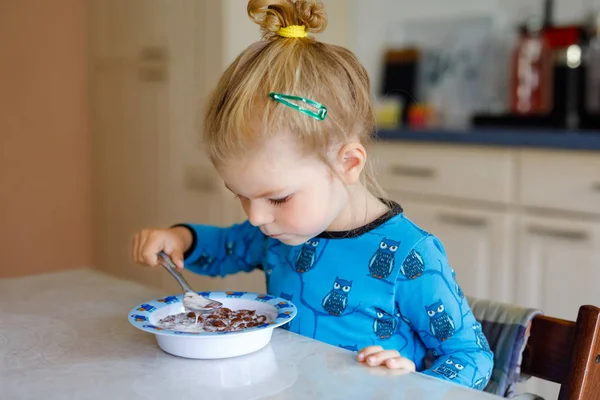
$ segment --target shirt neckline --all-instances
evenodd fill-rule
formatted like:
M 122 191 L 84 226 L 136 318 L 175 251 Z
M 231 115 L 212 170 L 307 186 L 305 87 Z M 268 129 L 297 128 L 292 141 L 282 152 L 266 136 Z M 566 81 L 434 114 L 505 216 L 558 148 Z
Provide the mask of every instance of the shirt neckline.
M 392 200 L 380 199 L 383 203 L 389 207 L 388 211 L 376 219 L 369 223 L 360 227 L 349 230 L 341 231 L 324 231 L 315 238 L 330 239 L 341 239 L 354 238 L 362 235 L 379 227 L 394 217 L 404 212 L 403 211 L 402 207 L 396 202 Z

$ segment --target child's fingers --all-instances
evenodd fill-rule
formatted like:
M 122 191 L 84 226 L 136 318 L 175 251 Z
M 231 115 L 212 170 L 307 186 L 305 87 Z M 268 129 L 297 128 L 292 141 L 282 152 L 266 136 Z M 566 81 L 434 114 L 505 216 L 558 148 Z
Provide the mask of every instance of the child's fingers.
M 376 366 L 380 365 L 384 363 L 389 359 L 401 357 L 397 350 L 383 350 L 370 355 L 366 357 L 366 361 L 368 365 L 372 366 Z
M 412 372 L 416 370 L 415 364 L 410 359 L 403 357 L 393 357 L 395 358 L 390 358 L 385 361 L 386 366 L 391 369 L 400 369 Z
M 357 355 L 357 360 L 361 362 L 365 361 L 366 358 L 370 355 L 379 352 L 383 351 L 383 348 L 380 346 L 368 346 L 360 351 Z
M 146 264 L 145 260 L 144 259 L 144 252 L 146 245 L 147 239 L 148 241 L 149 232 L 146 230 L 142 230 L 138 235 L 139 237 L 137 247 L 137 262 L 140 264 Z
M 148 238 L 148 234 L 150 234 L 145 230 L 141 230 L 137 235 L 136 259 L 136 262 L 140 264 L 145 264 L 143 255 L 143 251 Z
M 174 245 L 172 241 L 167 241 L 167 245 L 165 246 L 164 251 L 169 255 L 171 259 L 178 269 L 183 269 L 184 267 L 183 256 L 183 252 L 178 248 Z
M 164 249 L 164 236 L 158 231 L 154 231 L 148 235 L 147 240 L 143 246 L 142 253 L 142 257 L 143 261 L 146 265 L 153 266 L 158 265 L 158 253 Z
M 183 255 L 182 254 L 180 251 L 175 251 L 177 252 L 172 252 L 170 256 L 172 258 L 171 259 L 177 268 L 181 270 L 184 269 Z
M 139 237 L 139 233 L 136 233 L 133 238 L 132 241 L 132 250 L 131 248 L 132 254 L 132 258 L 134 262 L 138 263 L 138 255 Z

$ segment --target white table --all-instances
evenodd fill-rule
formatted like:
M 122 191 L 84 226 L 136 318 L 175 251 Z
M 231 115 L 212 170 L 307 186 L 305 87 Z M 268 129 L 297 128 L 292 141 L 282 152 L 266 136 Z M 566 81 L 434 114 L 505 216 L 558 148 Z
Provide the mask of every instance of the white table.
M 189 360 L 172 356 L 159 349 L 153 335 L 134 328 L 127 320 L 127 313 L 136 304 L 165 294 L 141 285 L 109 276 L 94 270 L 79 270 L 29 277 L 0 280 L 0 399 L 111 399 L 188 399 L 234 400 L 251 399 L 423 399 L 470 400 L 499 398 L 415 373 L 405 374 L 381 368 L 368 368 L 354 361 L 354 353 L 285 331 L 276 329 L 270 344 L 259 352 L 242 357 L 224 360 Z

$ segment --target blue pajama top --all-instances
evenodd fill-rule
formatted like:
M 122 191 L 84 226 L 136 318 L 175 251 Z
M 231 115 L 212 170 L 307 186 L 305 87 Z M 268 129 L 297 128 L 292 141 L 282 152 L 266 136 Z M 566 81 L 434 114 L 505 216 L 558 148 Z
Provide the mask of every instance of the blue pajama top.
M 294 303 L 298 309 L 298 314 L 285 329 L 346 349 L 356 351 L 367 346 L 379 345 L 386 349 L 394 349 L 415 363 L 417 371 L 481 390 L 485 387 L 490 377 L 493 365 L 493 354 L 456 280 L 441 242 L 406 218 L 398 204 L 392 202 L 390 211 L 366 226 L 346 232 L 325 232 L 301 245 L 291 246 L 265 235 L 247 221 L 227 228 L 203 225 L 184 224 L 192 232 L 193 242 L 185 255 L 185 268 L 201 275 L 221 276 L 259 268 L 264 270 L 268 294 L 281 297 Z

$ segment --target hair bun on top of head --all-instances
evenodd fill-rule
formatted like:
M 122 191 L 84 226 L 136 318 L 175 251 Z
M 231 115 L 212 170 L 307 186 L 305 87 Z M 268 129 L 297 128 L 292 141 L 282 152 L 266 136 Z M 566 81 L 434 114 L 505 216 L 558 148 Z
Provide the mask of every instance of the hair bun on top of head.
M 249 0 L 247 10 L 249 17 L 261 27 L 261 31 L 264 39 L 275 39 L 281 37 L 304 37 L 297 28 L 293 28 L 290 36 L 281 33 L 287 30 L 280 31 L 281 28 L 296 27 L 304 27 L 305 31 L 313 33 L 319 33 L 325 30 L 327 23 L 327 17 L 321 2 L 317 0 Z

